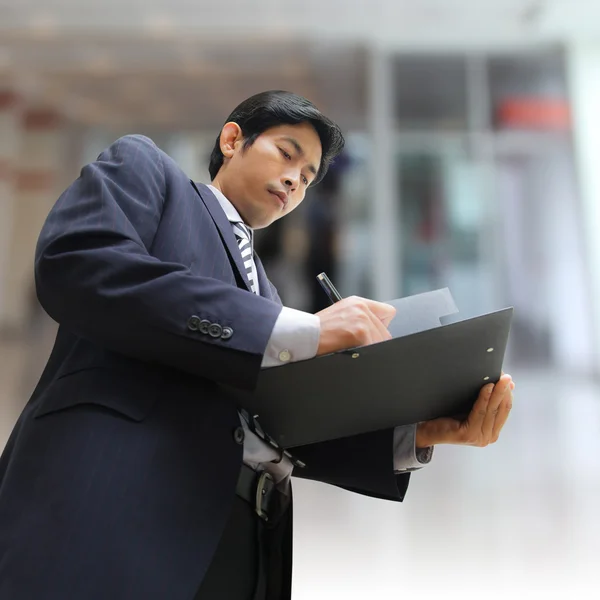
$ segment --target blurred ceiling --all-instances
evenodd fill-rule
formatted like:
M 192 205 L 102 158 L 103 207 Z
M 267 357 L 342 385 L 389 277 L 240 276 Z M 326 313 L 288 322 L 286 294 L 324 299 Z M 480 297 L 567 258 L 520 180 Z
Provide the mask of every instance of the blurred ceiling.
M 310 97 L 325 110 L 334 105 L 336 119 L 354 123 L 365 111 L 365 82 L 367 47 L 376 46 L 414 51 L 443 52 L 481 48 L 502 51 L 559 42 L 581 30 L 591 34 L 590 23 L 600 23 L 600 3 L 583 0 L 301 0 L 211 0 L 102 0 L 0 0 L 0 76 L 37 103 L 59 105 L 74 119 L 89 123 L 154 123 L 172 127 L 212 127 L 224 118 L 223 110 L 252 93 L 269 88 L 291 89 Z
M 264 89 L 288 89 L 309 97 L 326 112 L 335 105 L 336 118 L 342 123 L 352 123 L 365 112 L 365 50 L 355 44 L 323 48 L 318 44 L 287 40 L 279 44 L 255 39 L 231 43 L 214 40 L 189 41 L 118 37 L 111 38 L 74 36 L 36 41 L 14 40 L 11 47 L 16 57 L 6 77 L 33 104 L 58 106 L 74 120 L 90 124 L 113 124 L 119 127 L 150 123 L 170 128 L 197 129 L 219 127 L 227 115 L 224 110 L 230 109 L 243 99 Z

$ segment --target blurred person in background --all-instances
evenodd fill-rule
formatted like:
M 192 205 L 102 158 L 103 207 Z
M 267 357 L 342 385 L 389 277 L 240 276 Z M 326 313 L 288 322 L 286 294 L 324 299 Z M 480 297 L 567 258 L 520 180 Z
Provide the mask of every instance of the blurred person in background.
M 306 262 L 305 277 L 310 289 L 310 312 L 315 313 L 327 307 L 328 300 L 314 275 L 315 273 L 326 272 L 334 282 L 337 278 L 338 250 L 337 234 L 339 227 L 339 207 L 343 169 L 349 159 L 342 153 L 328 171 L 316 191 L 314 201 L 310 203 L 307 213 L 308 250 Z
M 42 306 L 60 325 L 54 348 L 39 383 L 16 425 L 0 460 L 0 600 L 64 599 L 107 600 L 281 599 L 291 597 L 292 502 L 290 476 L 294 474 L 386 500 L 403 501 L 411 472 L 429 461 L 435 443 L 483 445 L 496 441 L 511 409 L 513 383 L 508 375 L 483 388 L 470 416 L 464 422 L 446 419 L 297 448 L 293 456 L 274 446 L 251 416 L 236 407 L 221 384 L 252 390 L 261 369 L 389 339 L 387 327 L 395 311 L 390 305 L 359 298 L 347 298 L 313 315 L 282 306 L 253 248 L 253 230 L 268 226 L 301 204 L 307 188 L 322 179 L 344 142 L 339 128 L 306 99 L 287 92 L 263 92 L 244 101 L 231 113 L 217 138 L 210 162 L 211 186 L 196 184 L 148 138 L 138 135 L 122 137 L 86 167 L 53 207 L 40 234 L 35 261 L 37 292 Z

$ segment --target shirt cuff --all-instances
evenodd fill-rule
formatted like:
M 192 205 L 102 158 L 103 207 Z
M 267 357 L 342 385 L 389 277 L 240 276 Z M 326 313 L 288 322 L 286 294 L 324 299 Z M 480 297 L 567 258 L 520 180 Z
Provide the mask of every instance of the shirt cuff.
M 410 472 L 421 468 L 432 460 L 434 446 L 416 449 L 416 431 L 417 425 L 407 425 L 394 428 L 393 443 L 393 456 L 394 472 L 398 474 Z
M 320 320 L 318 316 L 284 306 L 277 319 L 262 360 L 261 366 L 265 368 L 278 366 L 292 362 L 310 359 L 316 356 L 320 335 Z

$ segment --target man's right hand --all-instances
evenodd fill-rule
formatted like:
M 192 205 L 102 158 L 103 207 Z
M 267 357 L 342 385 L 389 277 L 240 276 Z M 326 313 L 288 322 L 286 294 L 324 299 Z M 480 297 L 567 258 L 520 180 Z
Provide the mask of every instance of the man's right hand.
M 391 305 L 353 296 L 337 302 L 316 314 L 319 318 L 321 329 L 317 355 L 327 354 L 335 351 L 367 345 L 391 339 L 391 335 L 387 329 L 397 310 Z

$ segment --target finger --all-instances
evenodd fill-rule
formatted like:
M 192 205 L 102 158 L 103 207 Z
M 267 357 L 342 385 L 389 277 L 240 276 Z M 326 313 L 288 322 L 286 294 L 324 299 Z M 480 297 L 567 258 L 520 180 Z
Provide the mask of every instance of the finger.
M 357 336 L 360 346 L 367 346 L 373 344 L 376 340 L 373 339 L 373 326 L 372 319 L 366 311 L 362 311 L 364 312 L 360 315 L 360 326 L 359 330 L 355 332 Z
M 511 411 L 513 402 L 513 394 L 510 385 L 509 388 L 505 394 L 497 415 L 494 425 L 492 435 L 492 441 L 495 442 L 498 440 L 501 431 L 507 421 Z
M 387 314 L 389 315 L 380 319 L 383 324 L 388 329 L 392 321 L 396 315 L 396 310 L 395 308 L 393 314 Z
M 388 340 L 392 337 L 387 328 L 377 316 L 367 308 L 373 329 L 373 339 L 378 342 Z
M 365 302 L 370 311 L 374 314 L 379 321 L 383 323 L 384 327 L 388 326 L 396 314 L 396 308 L 388 304 L 366 299 L 365 298 Z
M 467 427 L 475 431 L 480 431 L 483 425 L 484 419 L 487 413 L 487 406 L 494 389 L 494 384 L 488 384 L 482 388 L 476 401 L 467 418 Z
M 485 441 L 491 441 L 495 424 L 501 404 L 507 391 L 510 391 L 510 385 L 512 378 L 508 375 L 503 375 L 495 386 L 487 407 L 486 415 L 485 415 L 482 426 L 482 434 Z

